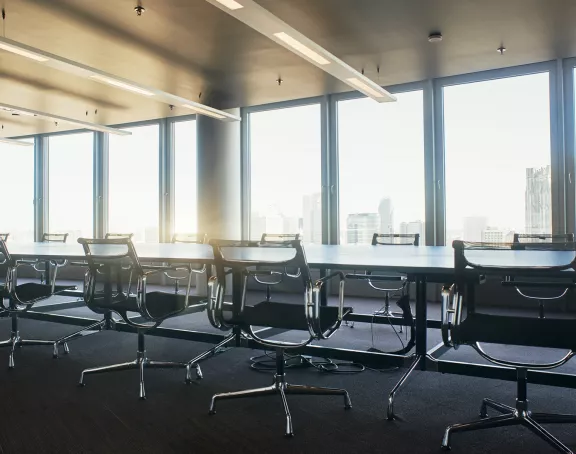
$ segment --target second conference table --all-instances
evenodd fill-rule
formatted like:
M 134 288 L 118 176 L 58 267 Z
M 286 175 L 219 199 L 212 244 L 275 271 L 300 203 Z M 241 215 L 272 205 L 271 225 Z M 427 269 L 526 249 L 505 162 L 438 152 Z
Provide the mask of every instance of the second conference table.
M 445 360 L 439 359 L 447 350 L 441 343 L 429 350 L 427 343 L 427 328 L 440 328 L 439 320 L 428 320 L 426 291 L 427 283 L 451 283 L 454 278 L 454 252 L 452 247 L 438 246 L 409 246 L 331 245 L 305 244 L 304 249 L 310 268 L 319 269 L 322 274 L 330 270 L 350 270 L 393 271 L 407 274 L 416 287 L 415 322 L 416 327 L 415 354 L 407 356 L 311 345 L 301 349 L 301 353 L 322 357 L 352 361 L 372 365 L 392 365 L 410 368 L 394 390 L 395 392 L 416 367 L 440 372 L 503 379 L 514 381 L 516 377 L 514 369 L 504 367 Z M 208 245 L 175 243 L 135 243 L 136 252 L 142 262 L 201 263 L 209 265 L 213 262 L 212 248 Z M 8 242 L 7 246 L 13 258 L 49 260 L 59 259 L 82 260 L 85 256 L 82 246 L 76 243 L 26 243 Z M 521 253 L 507 250 L 495 255 L 499 264 L 507 266 L 520 266 L 551 265 L 570 262 L 575 252 L 565 251 L 525 251 Z M 217 343 L 222 341 L 225 335 L 159 327 L 156 335 L 204 342 Z M 576 376 L 571 374 L 533 371 L 530 382 L 535 383 L 576 388 Z M 55 314 L 45 310 L 31 311 L 26 315 L 30 318 L 81 325 L 92 323 L 92 319 Z M 272 261 L 287 258 L 278 254 L 277 249 L 245 249 L 239 253 L 242 259 Z M 369 322 L 375 320 L 370 314 L 351 314 L 349 320 L 361 322 Z M 482 259 L 482 252 L 477 257 Z M 127 326 L 120 329 L 128 330 Z

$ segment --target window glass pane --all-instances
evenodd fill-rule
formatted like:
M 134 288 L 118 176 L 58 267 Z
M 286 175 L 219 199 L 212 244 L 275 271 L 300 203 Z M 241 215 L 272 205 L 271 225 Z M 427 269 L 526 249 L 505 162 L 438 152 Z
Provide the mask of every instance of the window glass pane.
M 341 244 L 370 243 L 374 233 L 418 233 L 423 237 L 425 222 L 424 148 L 423 125 L 423 91 L 397 93 L 398 102 L 379 104 L 368 98 L 363 98 L 338 102 L 338 127 L 340 230 L 339 239 Z
M 196 124 L 195 120 L 188 121 L 176 122 L 174 128 L 175 170 L 175 221 L 174 232 L 179 233 L 195 233 L 197 230 L 197 160 L 196 143 Z
M 159 238 L 159 125 L 149 125 L 124 129 L 133 133 L 131 136 L 109 135 L 109 233 L 134 233 L 134 242 L 158 242 Z
M 321 121 L 320 104 L 296 107 L 250 114 L 250 130 L 249 134 L 251 171 L 251 216 L 250 235 L 252 239 L 259 239 L 263 233 L 301 233 L 304 242 L 322 243 L 321 170 Z
M 10 233 L 9 241 L 28 242 L 34 241 L 34 147 L 19 146 L 0 143 L 0 161 L 2 168 L 0 175 L 0 193 L 3 194 L 2 201 L 2 212 L 10 214 L 7 216 L 0 216 L 0 233 Z M 34 142 L 28 139 L 25 141 Z
M 551 233 L 551 175 L 549 73 L 536 74 L 444 87 L 444 110 L 446 173 L 446 235 L 448 245 L 454 238 L 472 241 L 512 241 L 514 233 Z
M 78 237 L 93 237 L 93 133 L 82 133 L 80 134 L 69 134 L 49 137 L 48 159 L 49 171 L 49 224 L 48 233 L 69 233 L 68 242 L 75 242 Z

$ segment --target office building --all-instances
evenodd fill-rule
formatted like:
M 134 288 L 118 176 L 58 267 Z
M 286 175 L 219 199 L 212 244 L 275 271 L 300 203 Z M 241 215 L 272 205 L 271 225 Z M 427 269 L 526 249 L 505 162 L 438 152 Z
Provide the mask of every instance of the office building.
M 552 233 L 551 186 L 551 168 L 549 165 L 541 168 L 526 168 L 526 175 L 525 208 L 525 233 Z
M 419 221 L 404 222 L 400 223 L 400 232 L 398 233 L 405 234 L 419 234 L 422 241 L 425 230 L 424 229 L 424 222 L 417 220 Z
M 350 214 L 347 219 L 347 244 L 370 244 L 373 236 L 377 231 L 381 221 L 379 215 L 376 213 L 358 213 L 354 214 Z
M 482 239 L 481 237 L 482 242 L 495 243 L 500 243 L 505 242 L 509 243 L 513 241 L 514 237 L 514 232 L 510 230 L 503 230 L 489 227 L 482 232 Z
M 384 234 L 389 233 L 394 233 L 394 213 L 392 200 L 389 198 L 382 198 L 379 203 L 378 208 L 378 213 L 380 217 L 380 223 L 379 232 Z
M 315 193 L 313 194 L 305 195 L 303 198 L 303 219 L 302 223 L 303 237 L 303 241 L 314 243 L 322 243 L 322 199 L 320 193 Z
M 486 217 L 478 216 L 471 216 L 463 218 L 463 235 L 462 239 L 465 241 L 482 241 L 482 233 L 486 230 L 488 226 Z

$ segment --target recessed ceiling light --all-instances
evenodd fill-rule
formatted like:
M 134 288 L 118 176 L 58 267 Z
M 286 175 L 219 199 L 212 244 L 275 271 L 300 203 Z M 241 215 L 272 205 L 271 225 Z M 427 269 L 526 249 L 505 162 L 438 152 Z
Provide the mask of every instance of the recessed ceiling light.
M 40 62 L 46 62 L 50 59 L 29 51 L 28 51 L 17 46 L 12 45 L 4 42 L 0 42 L 0 48 L 9 52 Z
M 274 37 L 275 36 L 294 49 L 298 52 L 311 59 L 315 62 L 321 65 L 327 65 L 331 62 L 319 54 L 303 44 L 291 36 L 284 32 L 280 32 L 278 33 L 274 33 Z
M 234 0 L 215 0 L 217 1 L 221 4 L 232 10 L 236 10 L 244 7 L 243 6 L 243 5 Z
M 129 84 L 121 81 L 104 76 L 100 75 L 91 75 L 90 78 L 110 85 L 140 94 L 147 96 L 154 96 L 154 93 L 149 91 Z

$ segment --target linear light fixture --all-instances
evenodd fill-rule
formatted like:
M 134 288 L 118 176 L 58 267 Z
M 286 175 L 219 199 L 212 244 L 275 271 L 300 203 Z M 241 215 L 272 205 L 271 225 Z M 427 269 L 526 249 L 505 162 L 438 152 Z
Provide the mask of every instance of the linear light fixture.
M 208 115 L 204 112 L 216 113 L 220 116 L 210 115 L 223 121 L 240 121 L 241 117 L 199 103 L 152 87 L 148 87 L 83 64 L 6 38 L 0 37 L 0 50 L 2 49 L 34 60 L 42 64 L 58 70 L 94 81 L 109 85 L 165 103 L 169 105 L 178 106 L 188 105 L 193 107 L 199 113 Z M 231 0 L 222 0 L 231 4 Z
M 33 116 L 40 119 L 63 122 L 77 126 L 86 129 L 118 135 L 131 135 L 131 132 L 98 124 L 83 121 L 43 112 L 33 110 L 26 108 L 0 103 L 0 110 L 24 115 Z
M 141 94 L 147 96 L 155 96 L 152 92 L 120 81 L 103 76 L 99 75 L 92 75 L 91 78 L 97 81 L 101 82 L 136 93 Z
M 219 119 L 224 119 L 225 117 L 219 113 L 218 112 L 218 111 L 213 112 L 203 108 L 187 104 L 183 104 L 182 107 L 183 107 L 193 110 L 198 113 L 209 116 Z
M 253 0 L 206 0 L 206 1 L 239 20 L 299 56 L 357 90 L 379 102 L 389 102 L 396 101 L 396 97 L 391 94 L 379 85 L 350 66 L 319 45 L 302 34 L 261 6 Z
M 11 144 L 9 145 L 26 146 L 32 146 L 35 144 L 32 142 L 30 142 L 12 139 L 6 138 L 0 138 L 0 143 Z

